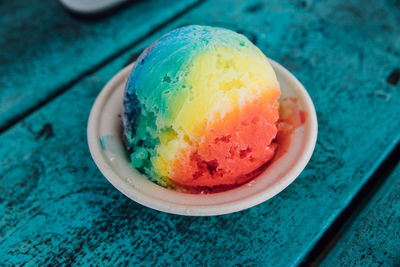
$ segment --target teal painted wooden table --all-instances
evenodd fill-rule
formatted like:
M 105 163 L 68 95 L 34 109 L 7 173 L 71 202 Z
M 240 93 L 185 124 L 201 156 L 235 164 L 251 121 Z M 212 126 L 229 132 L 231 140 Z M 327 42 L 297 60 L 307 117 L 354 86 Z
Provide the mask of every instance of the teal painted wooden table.
M 134 265 L 274 266 L 321 264 L 326 266 L 349 265 L 400 265 L 400 257 L 398 184 L 400 180 L 398 165 L 400 132 L 400 5 L 398 1 L 329 0 L 325 1 L 189 1 L 134 1 L 106 15 L 88 19 L 69 14 L 55 1 L 19 1 L 0 1 L 0 123 L 0 265 Z M 185 217 L 158 212 L 141 206 L 129 200 L 108 183 L 95 166 L 87 149 L 86 128 L 88 115 L 95 98 L 107 81 L 122 68 L 134 60 L 139 52 L 164 33 L 180 25 L 203 24 L 226 27 L 247 35 L 263 52 L 292 71 L 306 87 L 315 104 L 319 121 L 319 136 L 314 154 L 309 164 L 293 184 L 271 200 L 245 211 L 217 217 Z

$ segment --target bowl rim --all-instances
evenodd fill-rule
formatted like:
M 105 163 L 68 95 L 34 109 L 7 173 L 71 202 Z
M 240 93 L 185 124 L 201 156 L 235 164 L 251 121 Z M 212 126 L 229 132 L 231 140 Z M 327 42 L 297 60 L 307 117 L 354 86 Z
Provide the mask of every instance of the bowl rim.
M 98 168 L 110 183 L 126 196 L 140 204 L 150 208 L 169 213 L 182 215 L 195 216 L 203 216 L 220 215 L 235 212 L 249 208 L 259 204 L 273 197 L 283 190 L 294 181 L 306 166 L 312 155 L 316 143 L 318 131 L 318 123 L 314 105 L 311 98 L 302 84 L 297 79 L 294 75 L 278 63 L 270 59 L 268 59 L 274 70 L 285 76 L 301 94 L 303 103 L 306 107 L 307 117 L 309 121 L 309 135 L 304 145 L 303 152 L 292 167 L 286 171 L 282 178 L 275 183 L 244 198 L 229 202 L 210 205 L 196 205 L 180 204 L 163 200 L 145 193 L 137 188 L 131 186 L 116 173 L 106 160 L 99 140 L 100 136 L 98 133 L 100 119 L 103 114 L 102 109 L 111 95 L 115 91 L 116 85 L 127 78 L 135 63 L 130 64 L 121 70 L 106 84 L 97 97 L 93 105 L 89 116 L 87 128 L 87 136 L 90 153 Z M 170 189 L 165 189 L 178 194 L 184 194 Z M 208 196 L 199 194 L 198 197 L 203 198 Z M 222 193 L 229 192 L 229 190 Z

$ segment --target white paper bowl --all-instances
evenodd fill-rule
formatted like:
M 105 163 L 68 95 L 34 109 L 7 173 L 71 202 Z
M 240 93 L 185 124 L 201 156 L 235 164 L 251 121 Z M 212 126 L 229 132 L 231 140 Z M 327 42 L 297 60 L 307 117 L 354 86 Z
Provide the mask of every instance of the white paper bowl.
M 300 108 L 307 113 L 307 118 L 304 124 L 293 133 L 291 143 L 287 152 L 272 163 L 264 172 L 248 183 L 234 189 L 214 194 L 193 194 L 183 193 L 164 188 L 150 181 L 146 177 L 130 166 L 122 141 L 122 124 L 121 119 L 123 96 L 125 84 L 134 64 L 127 66 L 111 79 L 106 85 L 97 98 L 92 108 L 89 119 L 87 132 L 90 151 L 95 162 L 100 170 L 110 183 L 129 198 L 145 206 L 161 211 L 175 214 L 195 216 L 204 216 L 226 214 L 249 208 L 270 199 L 292 183 L 305 167 L 311 156 L 315 146 L 317 135 L 317 120 L 315 110 L 312 101 L 304 87 L 292 74 L 279 64 L 271 60 L 271 64 L 275 71 L 281 87 L 281 98 L 288 97 L 297 97 Z M 107 143 L 108 148 L 104 149 L 100 138 Z

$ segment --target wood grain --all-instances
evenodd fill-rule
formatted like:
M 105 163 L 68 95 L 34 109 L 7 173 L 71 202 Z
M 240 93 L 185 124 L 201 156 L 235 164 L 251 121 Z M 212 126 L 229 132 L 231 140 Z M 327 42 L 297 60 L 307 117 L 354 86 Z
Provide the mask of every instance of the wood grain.
M 40 103 L 64 90 L 72 83 L 92 69 L 115 55 L 196 2 L 195 0 L 169 1 L 169 5 L 164 5 L 162 0 L 148 1 L 131 1 L 112 14 L 105 16 L 87 18 L 73 16 L 67 12 L 58 1 L 48 0 L 41 0 L 27 1 L 20 0 L 16 1 L 4 1 L 0 3 L 0 23 L 0 129 L 4 128 L 16 118 L 20 117 Z
M 137 46 L 142 47 L 172 28 L 187 24 L 206 24 L 227 27 L 244 33 L 268 55 L 292 71 L 303 83 L 313 99 L 319 118 L 319 136 L 314 154 L 308 166 L 293 184 L 271 200 L 250 209 L 230 215 L 200 218 L 171 215 L 151 210 L 134 203 L 122 195 L 103 178 L 91 159 L 86 144 L 86 123 L 91 105 L 102 86 L 139 51 L 132 49 L 98 71 L 78 83 L 70 90 L 5 132 L 0 138 L 0 182 L 1 186 L 0 257 L 6 263 L 56 264 L 64 263 L 116 265 L 128 264 L 232 266 L 240 264 L 246 266 L 290 266 L 299 264 L 335 219 L 347 205 L 400 139 L 398 116 L 400 112 L 400 84 L 386 81 L 394 69 L 399 67 L 399 38 L 397 24 L 400 14 L 389 5 L 389 1 L 372 1 L 367 5 L 360 1 L 345 1 L 332 0 L 316 3 L 309 1 L 251 1 L 208 1 Z
M 379 265 L 400 266 L 400 234 L 399 230 L 400 220 L 400 211 L 399 207 L 400 199 L 400 165 L 398 165 L 391 175 L 348 229 L 343 233 L 342 237 L 325 259 L 321 266 L 374 266 Z

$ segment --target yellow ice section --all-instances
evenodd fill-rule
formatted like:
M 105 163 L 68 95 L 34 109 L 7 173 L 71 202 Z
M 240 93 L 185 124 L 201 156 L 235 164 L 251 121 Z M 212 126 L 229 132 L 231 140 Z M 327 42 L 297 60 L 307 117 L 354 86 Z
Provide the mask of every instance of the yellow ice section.
M 176 152 L 179 148 L 179 141 L 177 140 L 179 137 L 176 131 L 171 128 L 169 128 L 162 132 L 159 136 L 160 144 L 156 148 L 157 156 L 151 159 L 153 165 L 158 175 L 162 177 L 168 177 L 169 165 L 174 159 Z
M 279 85 L 274 72 L 263 53 L 256 47 L 246 47 L 242 49 L 221 46 L 204 51 L 196 56 L 192 63 L 192 67 L 184 83 L 190 89 L 183 106 L 177 114 L 171 129 L 160 135 L 160 143 L 156 149 L 158 155 L 151 160 L 155 170 L 161 177 L 171 176 L 170 170 L 176 160 L 180 160 L 176 156 L 177 151 L 185 147 L 189 148 L 199 142 L 201 138 L 208 129 L 208 125 L 217 120 L 223 120 L 225 114 L 242 106 L 270 90 L 277 90 Z M 168 105 L 173 105 L 173 101 Z
M 235 106 L 239 106 L 250 101 L 259 95 L 265 90 L 275 89 L 279 87 L 274 71 L 263 54 L 255 47 L 243 49 L 242 51 L 228 47 L 217 47 L 217 48 L 201 53 L 194 59 L 192 68 L 186 80 L 188 85 L 192 86 L 191 94 L 182 107 L 174 122 L 174 128 L 182 130 L 191 138 L 195 139 L 201 136 L 206 129 L 209 121 L 223 119 L 225 113 L 233 110 Z

